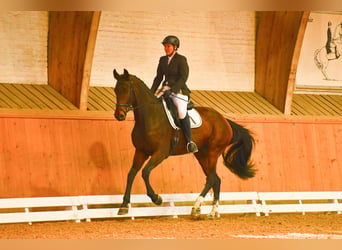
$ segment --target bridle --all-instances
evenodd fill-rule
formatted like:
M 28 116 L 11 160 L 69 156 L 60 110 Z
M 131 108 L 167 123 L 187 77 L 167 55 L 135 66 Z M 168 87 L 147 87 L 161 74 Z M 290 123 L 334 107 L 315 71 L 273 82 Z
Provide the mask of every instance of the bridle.
M 132 102 L 133 94 L 133 81 L 131 80 L 127 82 L 122 82 L 119 84 L 128 84 L 128 85 L 130 89 L 129 91 L 130 93 L 128 101 L 128 103 L 118 103 L 116 104 L 116 108 L 122 111 L 126 115 L 129 111 L 134 110 L 140 108 L 145 105 L 148 104 L 152 104 L 150 103 L 143 103 L 139 105 L 135 106 L 134 107 Z M 153 104 L 160 103 L 158 102 L 162 101 L 157 99 L 157 101 L 151 103 Z M 122 107 L 126 107 L 126 109 L 122 109 Z
M 128 81 L 130 82 L 122 82 L 119 84 L 128 84 L 130 89 L 130 93 L 128 103 L 122 103 L 124 104 L 118 103 L 116 104 L 116 108 L 118 108 L 123 112 L 124 112 L 125 116 L 129 111 L 136 109 L 138 107 L 133 107 L 132 100 L 133 92 L 132 81 Z M 126 109 L 122 109 L 122 107 L 126 107 Z

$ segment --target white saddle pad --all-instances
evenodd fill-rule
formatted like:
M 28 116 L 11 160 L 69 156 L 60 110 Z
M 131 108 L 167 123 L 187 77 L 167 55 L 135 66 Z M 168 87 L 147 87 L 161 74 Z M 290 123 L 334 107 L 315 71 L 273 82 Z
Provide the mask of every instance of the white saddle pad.
M 202 124 L 202 120 L 200 115 L 196 109 L 192 108 L 192 109 L 187 111 L 190 120 L 191 128 L 197 128 L 201 126 Z M 176 125 L 170 111 L 168 109 L 165 101 L 164 99 L 162 100 L 165 112 L 171 125 L 174 129 L 179 129 L 178 125 L 177 127 Z

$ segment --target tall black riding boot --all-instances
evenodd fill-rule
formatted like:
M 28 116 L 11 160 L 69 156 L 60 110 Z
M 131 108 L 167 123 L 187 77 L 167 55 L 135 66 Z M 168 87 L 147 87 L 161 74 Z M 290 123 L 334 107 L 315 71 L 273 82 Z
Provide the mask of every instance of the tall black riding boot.
M 181 128 L 184 134 L 185 138 L 187 142 L 187 149 L 189 153 L 196 153 L 198 150 L 197 145 L 192 140 L 192 136 L 190 124 L 190 120 L 188 115 L 188 113 L 184 119 L 180 119 L 180 122 Z

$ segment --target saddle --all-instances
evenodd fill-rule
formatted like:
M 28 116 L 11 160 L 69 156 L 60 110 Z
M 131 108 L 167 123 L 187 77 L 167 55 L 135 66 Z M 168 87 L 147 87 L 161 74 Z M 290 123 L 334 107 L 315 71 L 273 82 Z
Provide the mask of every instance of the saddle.
M 171 145 L 169 154 L 171 155 L 177 146 L 179 141 L 179 134 L 181 130 L 180 128 L 180 124 L 178 116 L 178 112 L 177 109 L 170 98 L 164 98 L 163 96 L 162 101 L 164 109 L 164 110 L 168 118 L 170 124 L 174 129 L 174 133 L 173 137 L 171 141 Z M 194 110 L 194 105 L 191 101 L 188 103 L 187 112 L 190 120 L 190 124 L 191 128 L 197 128 L 201 126 L 202 124 L 202 120 L 197 110 L 195 108 Z
M 164 110 L 168 118 L 170 124 L 175 130 L 179 130 L 180 128 L 180 124 L 178 116 L 178 112 L 177 109 L 171 100 L 172 99 L 166 98 L 162 98 L 162 102 L 164 107 Z M 193 101 L 192 103 L 191 100 L 188 104 L 187 111 L 190 120 L 191 128 L 197 128 L 201 126 L 202 124 L 202 120 L 199 113 L 198 112 L 194 107 Z

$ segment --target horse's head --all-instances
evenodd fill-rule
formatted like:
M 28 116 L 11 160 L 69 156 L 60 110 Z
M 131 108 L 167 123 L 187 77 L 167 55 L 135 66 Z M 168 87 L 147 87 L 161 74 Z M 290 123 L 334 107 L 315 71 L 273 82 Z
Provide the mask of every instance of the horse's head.
M 129 112 L 132 108 L 132 103 L 134 95 L 133 90 L 132 82 L 129 75 L 128 71 L 124 68 L 124 74 L 121 75 L 120 76 L 114 68 L 113 73 L 114 77 L 117 81 L 114 91 L 116 95 L 116 109 L 114 115 L 117 120 L 121 121 L 125 120 L 128 110 Z

